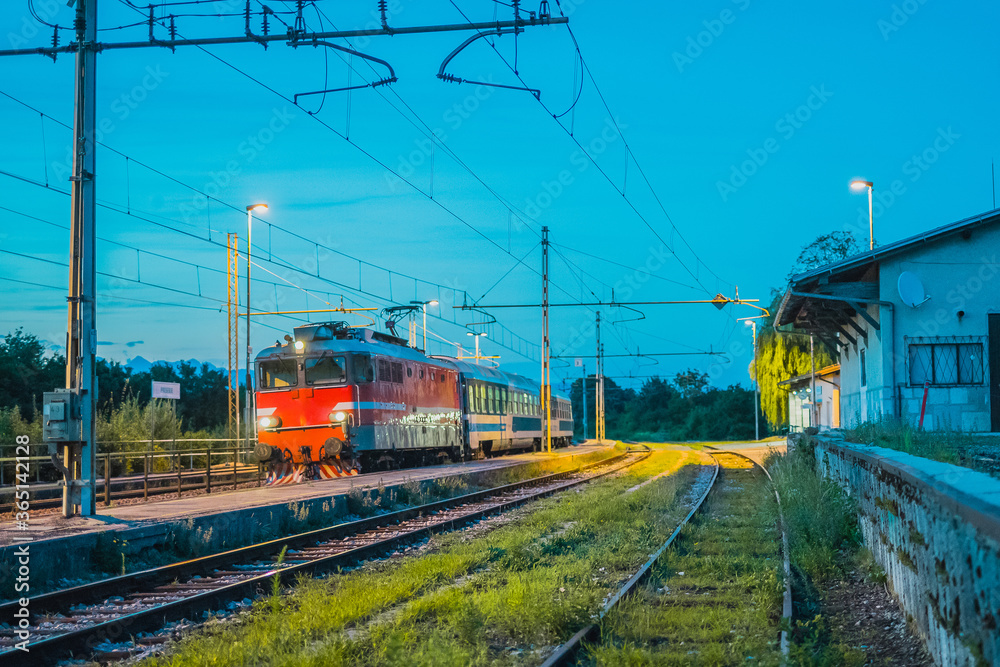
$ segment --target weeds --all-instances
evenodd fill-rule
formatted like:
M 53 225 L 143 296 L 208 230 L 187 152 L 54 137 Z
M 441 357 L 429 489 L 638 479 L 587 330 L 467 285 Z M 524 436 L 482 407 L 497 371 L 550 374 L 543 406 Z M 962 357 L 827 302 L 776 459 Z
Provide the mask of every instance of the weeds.
M 153 664 L 271 664 L 294 665 L 375 664 L 439 665 L 444 664 L 512 664 L 521 655 L 564 640 L 588 621 L 606 595 L 622 583 L 672 529 L 682 512 L 676 496 L 696 471 L 690 452 L 663 452 L 623 476 L 594 483 L 578 493 L 571 492 L 533 503 L 532 511 L 475 538 L 467 530 L 435 536 L 421 557 L 384 560 L 328 579 L 301 582 L 279 610 L 259 602 L 249 621 L 183 640 L 168 656 L 156 658 Z M 623 491 L 670 465 L 681 473 L 663 478 L 629 495 Z

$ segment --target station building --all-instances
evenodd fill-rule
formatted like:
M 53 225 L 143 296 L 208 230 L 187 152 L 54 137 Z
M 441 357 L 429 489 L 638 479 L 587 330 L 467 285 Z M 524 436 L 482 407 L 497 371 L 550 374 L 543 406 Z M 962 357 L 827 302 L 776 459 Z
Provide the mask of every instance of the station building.
M 961 220 L 793 277 L 776 314 L 775 326 L 792 325 L 815 336 L 840 353 L 839 414 L 843 427 L 895 416 L 916 425 L 924 411 L 923 426 L 927 430 L 944 429 L 983 432 L 1000 430 L 1000 209 Z
M 807 373 L 779 382 L 778 386 L 788 391 L 789 428 L 791 432 L 802 432 L 806 427 L 815 426 L 821 431 L 840 427 L 840 364 L 833 364 L 816 370 L 814 378 L 812 373 Z

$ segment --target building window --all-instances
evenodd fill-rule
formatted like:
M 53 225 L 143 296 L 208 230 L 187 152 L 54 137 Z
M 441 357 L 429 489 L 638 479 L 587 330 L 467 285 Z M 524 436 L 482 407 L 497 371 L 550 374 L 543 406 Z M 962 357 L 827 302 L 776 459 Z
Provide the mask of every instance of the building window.
M 983 346 L 982 342 L 942 342 L 938 343 L 911 343 L 908 348 L 909 374 L 911 386 L 922 386 L 926 383 L 933 385 L 981 385 L 984 381 Z
M 860 384 L 863 388 L 867 385 L 866 366 L 866 350 L 862 349 L 860 352 Z

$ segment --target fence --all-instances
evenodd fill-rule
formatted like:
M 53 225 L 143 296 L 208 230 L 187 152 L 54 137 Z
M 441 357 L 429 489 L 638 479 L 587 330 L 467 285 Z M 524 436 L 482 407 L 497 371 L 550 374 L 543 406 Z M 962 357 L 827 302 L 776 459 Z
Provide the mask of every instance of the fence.
M 248 484 L 260 485 L 264 476 L 262 464 L 247 462 L 249 448 L 232 439 L 169 439 L 98 443 L 97 464 L 95 472 L 97 479 L 97 500 L 109 506 L 114 499 L 139 498 L 147 499 L 152 495 L 198 491 L 211 493 L 213 486 Z M 32 507 L 57 506 L 61 503 L 61 475 L 51 460 L 46 443 L 29 444 L 30 457 L 14 459 L 15 445 L 0 446 L 0 511 L 9 511 L 15 483 L 16 461 L 28 461 L 27 481 L 32 494 Z M 101 444 L 117 446 L 142 446 L 141 450 L 102 452 Z

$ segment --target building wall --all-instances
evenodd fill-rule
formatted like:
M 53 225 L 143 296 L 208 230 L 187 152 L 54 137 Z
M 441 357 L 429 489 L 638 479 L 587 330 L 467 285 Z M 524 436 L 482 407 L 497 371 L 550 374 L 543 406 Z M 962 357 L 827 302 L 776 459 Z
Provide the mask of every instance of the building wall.
M 829 379 L 816 377 L 817 392 L 819 396 L 818 423 L 820 430 L 826 430 L 840 425 L 834 423 L 834 416 L 835 394 L 838 390 L 838 385 Z M 789 420 L 789 427 L 791 432 L 800 432 L 810 425 L 809 406 L 803 403 L 808 403 L 808 396 L 804 397 L 799 395 L 801 389 L 810 387 L 808 380 L 803 384 L 797 386 L 788 393 Z
M 915 245 L 909 252 L 881 261 L 878 277 L 880 300 L 893 306 L 869 305 L 866 311 L 880 322 L 881 331 L 871 331 L 869 325 L 859 317 L 854 318 L 869 333 L 867 344 L 859 338 L 857 347 L 849 345 L 841 349 L 842 394 L 841 399 L 841 422 L 846 426 L 896 413 L 897 404 L 903 419 L 917 424 L 924 389 L 922 383 L 911 384 L 908 345 L 914 343 L 981 343 L 981 381 L 968 385 L 930 386 L 928 393 L 924 427 L 930 429 L 952 428 L 967 431 L 986 431 L 990 429 L 989 373 L 987 315 L 1000 310 L 1000 227 L 974 230 L 967 240 L 958 235 L 926 245 Z M 897 289 L 898 277 L 905 270 L 919 276 L 930 299 L 916 308 L 902 304 Z M 866 350 L 867 387 L 860 385 L 860 352 Z M 960 319 L 956 312 L 960 310 L 965 312 Z

